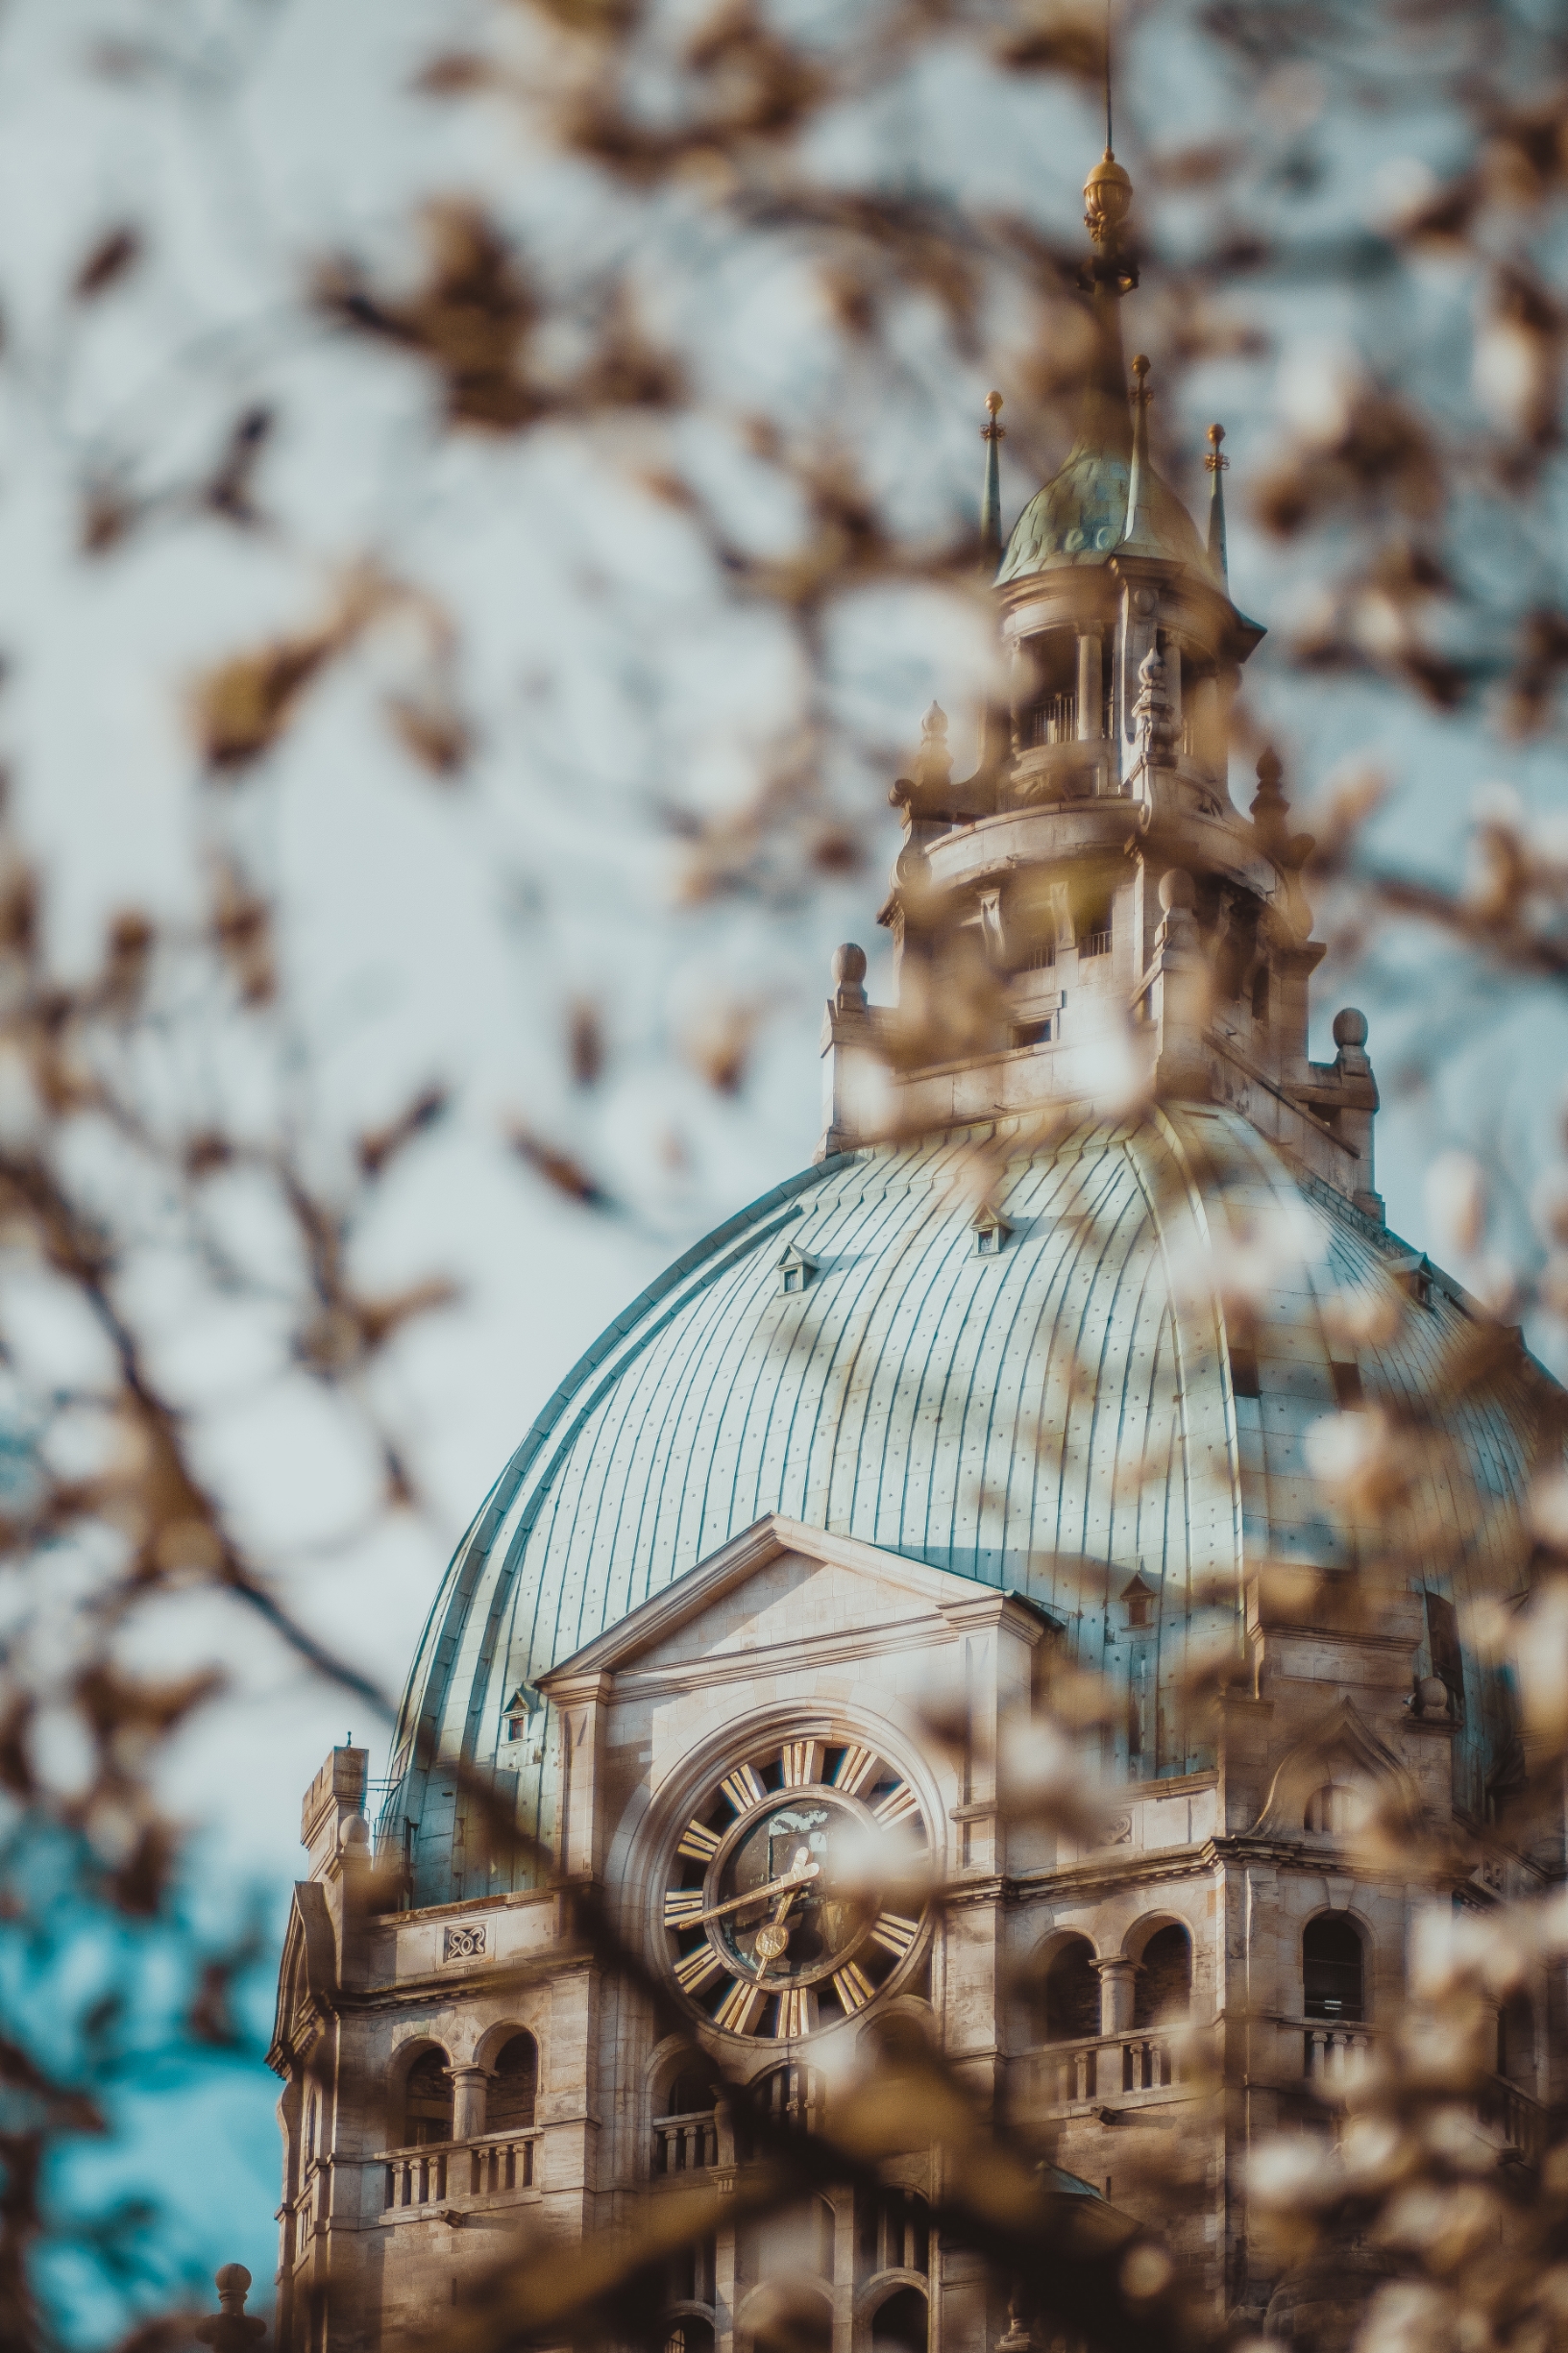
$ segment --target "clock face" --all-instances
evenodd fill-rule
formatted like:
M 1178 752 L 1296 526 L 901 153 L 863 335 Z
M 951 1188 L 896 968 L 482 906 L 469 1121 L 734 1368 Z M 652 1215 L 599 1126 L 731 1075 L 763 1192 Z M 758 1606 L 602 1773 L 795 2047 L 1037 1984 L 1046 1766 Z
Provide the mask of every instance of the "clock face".
M 898 1769 L 861 1744 L 816 1739 L 788 1742 L 754 1753 L 717 1782 L 684 1827 L 671 1860 L 661 1910 L 673 1973 L 683 1993 L 717 2027 L 745 2036 L 792 2040 L 863 2010 L 908 1958 L 920 1932 L 920 1918 L 881 1900 L 876 1885 L 919 1875 L 929 1837 L 918 1797 Z

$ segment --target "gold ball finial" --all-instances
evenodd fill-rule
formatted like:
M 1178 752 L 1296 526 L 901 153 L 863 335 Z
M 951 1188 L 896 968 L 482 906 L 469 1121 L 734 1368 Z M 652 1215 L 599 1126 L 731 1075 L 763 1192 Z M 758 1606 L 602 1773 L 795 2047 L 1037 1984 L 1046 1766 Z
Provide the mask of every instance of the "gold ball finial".
M 1146 404 L 1152 397 L 1147 382 L 1151 364 L 1147 355 L 1138 354 L 1132 360 L 1132 371 L 1136 380 L 1132 398 L 1137 404 Z
M 1222 454 L 1220 446 L 1226 436 L 1225 428 L 1217 422 L 1210 425 L 1206 436 L 1210 445 L 1210 453 L 1204 460 L 1206 470 L 1216 473 L 1229 467 L 1230 460 Z
M 1101 160 L 1090 172 L 1084 185 L 1085 223 L 1096 244 L 1114 240 L 1131 207 L 1133 192 L 1130 177 L 1108 146 Z
M 1003 395 L 998 391 L 993 389 L 986 397 L 986 406 L 992 418 L 996 416 L 1004 404 Z
M 985 404 L 989 419 L 988 425 L 980 430 L 983 441 L 991 442 L 1006 437 L 1006 429 L 999 425 L 998 416 L 1003 404 L 1003 397 L 999 391 L 993 390 L 987 395 Z

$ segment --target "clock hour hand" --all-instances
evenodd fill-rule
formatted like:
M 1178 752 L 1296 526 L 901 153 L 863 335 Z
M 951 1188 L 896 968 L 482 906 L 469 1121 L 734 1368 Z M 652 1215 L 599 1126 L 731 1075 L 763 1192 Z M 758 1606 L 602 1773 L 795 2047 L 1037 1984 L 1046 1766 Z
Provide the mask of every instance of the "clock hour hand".
M 820 1865 L 809 1861 L 778 1878 L 679 1922 L 681 1928 L 695 1927 L 787 1892 L 791 1896 L 819 1874 Z

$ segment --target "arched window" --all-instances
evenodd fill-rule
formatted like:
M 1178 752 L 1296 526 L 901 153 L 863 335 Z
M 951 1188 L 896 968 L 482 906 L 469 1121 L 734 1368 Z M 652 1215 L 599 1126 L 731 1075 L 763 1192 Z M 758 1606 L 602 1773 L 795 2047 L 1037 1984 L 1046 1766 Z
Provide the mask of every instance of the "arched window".
M 903 2286 L 879 2306 L 872 2319 L 871 2341 L 873 2353 L 927 2353 L 929 2330 L 926 2295 L 912 2286 Z
M 535 2120 L 538 2075 L 538 2047 L 532 2035 L 525 2031 L 510 2037 L 496 2058 L 486 2106 L 486 2129 L 495 2132 L 531 2128 Z
M 1190 1937 L 1180 1924 L 1171 1924 L 1156 1931 L 1146 1942 L 1135 1973 L 1133 2026 L 1145 2028 L 1187 2017 L 1190 2007 L 1192 1961 Z
M 711 2112 L 716 2105 L 716 2086 L 703 2069 L 688 2065 L 674 2076 L 665 2096 L 662 2113 L 668 2117 L 695 2116 Z
M 671 2259 L 667 2276 L 667 2298 L 672 2305 L 692 2302 L 713 2306 L 716 2299 L 716 2239 L 709 2237 L 687 2244 Z
M 684 2315 L 670 2324 L 664 2337 L 663 2353 L 713 2353 L 715 2339 L 712 2322 L 698 2316 Z
M 855 2202 L 857 2281 L 862 2284 L 885 2270 L 905 2270 L 928 2274 L 930 2267 L 929 2207 L 919 2192 L 891 2189 L 875 2194 L 858 2191 Z
M 1324 1914 L 1309 1922 L 1303 1935 L 1304 2016 L 1310 2020 L 1359 2022 L 1364 2018 L 1364 1958 L 1361 1939 L 1354 1924 L 1342 1915 Z
M 773 2070 L 747 2087 L 749 2110 L 775 2126 L 816 2130 L 822 2120 L 822 2078 L 819 2071 L 795 2062 Z M 754 2135 L 748 2130 L 748 2118 L 744 2108 L 737 2118 L 737 2154 L 746 2159 L 759 2154 Z
M 1086 1938 L 1073 1937 L 1060 1948 L 1048 1965 L 1044 1990 L 1045 2038 L 1047 2042 L 1074 2041 L 1097 2036 L 1100 2030 L 1100 1998 L 1098 1975 L 1094 1969 L 1092 1949 Z
M 1318 1789 L 1309 1800 L 1305 1814 L 1305 1827 L 1311 1834 L 1343 1836 L 1353 1834 L 1365 1820 L 1366 1806 L 1362 1793 L 1352 1784 L 1329 1783 Z
M 453 2091 L 447 2074 L 448 2055 L 437 2047 L 422 2051 L 409 2070 L 404 2088 L 404 2125 L 401 2146 L 418 2146 L 453 2140 Z
M 1535 2078 L 1535 2028 L 1533 2007 L 1529 1995 L 1521 1990 L 1510 1997 L 1499 2013 L 1497 2072 L 1507 2080 L 1533 2090 Z

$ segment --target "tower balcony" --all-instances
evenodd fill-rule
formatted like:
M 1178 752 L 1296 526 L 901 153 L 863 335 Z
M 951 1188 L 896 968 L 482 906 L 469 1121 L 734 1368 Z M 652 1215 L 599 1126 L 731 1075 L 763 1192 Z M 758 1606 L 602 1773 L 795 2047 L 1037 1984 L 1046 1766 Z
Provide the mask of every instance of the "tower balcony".
M 451 2212 L 512 2203 L 537 2194 L 537 2149 L 543 2134 L 537 2129 L 482 2135 L 470 2141 L 438 2143 L 379 2152 L 369 2161 L 382 2171 L 381 2221 L 389 2223 L 424 2219 Z
M 1195 2071 L 1188 2049 L 1186 2033 L 1142 2028 L 1069 2042 L 1055 2043 L 1030 2052 L 1017 2063 L 1013 2103 L 1021 2114 L 1066 2118 L 1115 2101 L 1119 2105 L 1156 2104 L 1188 2085 Z

